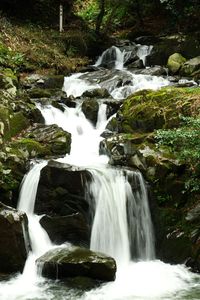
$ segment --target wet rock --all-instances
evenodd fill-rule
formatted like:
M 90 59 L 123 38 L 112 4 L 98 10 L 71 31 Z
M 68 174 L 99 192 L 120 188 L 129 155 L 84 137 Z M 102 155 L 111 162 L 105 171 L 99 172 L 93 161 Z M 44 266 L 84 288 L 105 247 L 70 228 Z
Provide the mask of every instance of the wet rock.
M 127 67 L 129 70 L 136 68 L 140 69 L 144 68 L 144 65 L 142 60 L 141 59 L 137 59 L 137 60 L 129 64 Z
M 83 244 L 88 244 L 88 239 L 90 228 L 90 220 L 88 198 L 88 191 L 87 186 L 91 179 L 91 174 L 86 170 L 66 164 L 50 161 L 47 166 L 42 169 L 37 194 L 35 206 L 35 212 L 38 214 L 47 214 L 49 219 L 43 220 L 43 223 L 49 231 L 49 235 L 56 238 L 54 234 L 58 231 L 57 226 L 62 229 L 58 236 L 58 239 L 64 241 L 70 240 L 77 244 L 80 244 L 80 237 Z M 70 226 L 64 229 L 63 224 Z
M 190 240 L 185 233 L 178 230 L 174 230 L 173 232 L 168 234 L 164 240 L 162 244 L 160 253 L 159 257 L 163 260 L 168 263 L 174 263 L 178 264 L 181 263 L 185 263 L 187 259 L 191 256 L 192 249 L 192 245 Z
M 26 89 L 34 88 L 53 89 L 61 89 L 63 85 L 64 80 L 64 76 L 62 75 L 56 75 L 44 76 L 37 74 L 31 74 L 33 75 L 24 76 L 22 77 L 21 75 L 20 82 L 21 86 Z
M 50 91 L 42 88 L 33 88 L 29 90 L 28 89 L 28 93 L 30 97 L 30 98 L 34 98 L 38 99 L 43 98 L 50 98 L 52 94 L 51 93 Z
M 186 61 L 186 59 L 179 53 L 175 53 L 170 56 L 169 56 L 167 64 L 168 70 L 169 68 L 170 73 L 174 74 L 178 72 L 182 66 Z
M 86 118 L 95 126 L 97 121 L 99 108 L 99 102 L 98 104 L 97 100 L 93 99 L 87 99 L 83 101 L 82 106 L 82 110 L 85 115 Z
M 136 168 L 142 171 L 146 169 L 145 162 L 141 154 L 137 149 L 137 144 L 142 142 L 145 138 L 146 136 L 133 135 L 123 134 L 116 134 L 103 140 L 100 144 L 100 152 L 101 154 L 105 154 L 109 156 L 109 163 L 113 165 L 121 165 Z
M 92 251 L 88 249 L 84 248 L 72 247 L 74 248 L 58 248 L 51 250 L 38 259 L 37 260 L 37 264 L 42 267 L 42 275 L 49 278 L 56 279 L 61 279 L 70 277 L 83 276 L 103 281 L 113 281 L 115 278 L 116 268 L 116 264 L 113 258 L 97 252 Z
M 28 131 L 23 132 L 23 137 L 21 137 L 12 142 L 11 147 L 17 149 L 21 149 L 26 152 L 30 158 L 52 156 L 59 155 L 63 155 L 70 152 L 71 144 L 71 135 L 60 128 L 56 125 L 51 125 L 35 124 L 26 130 Z
M 1 243 L 0 252 L 0 262 L 1 260 L 0 268 L 0 272 L 5 273 L 10 273 L 15 272 L 22 271 L 27 257 L 28 245 L 25 244 L 28 242 L 28 226 L 27 228 L 28 221 L 25 213 L 18 211 L 17 210 L 7 206 L 0 202 L 0 245 Z
M 67 241 L 74 244 L 75 245 L 88 245 L 89 243 L 90 238 L 89 233 L 89 227 L 83 215 L 77 212 L 70 215 L 62 216 L 51 216 L 45 215 L 40 219 L 40 223 L 44 229 L 45 229 L 49 236 L 51 240 L 54 244 L 61 244 Z
M 135 42 L 138 44 L 147 45 L 151 45 L 159 42 L 160 40 L 160 38 L 156 36 L 147 35 L 145 36 L 140 36 L 135 39 Z
M 186 76 L 191 76 L 195 75 L 196 72 L 200 72 L 200 56 L 196 57 L 185 62 L 182 66 L 180 72 L 181 75 Z
M 107 105 L 107 109 L 106 113 L 107 117 L 108 118 L 114 115 L 119 109 L 122 103 L 123 102 L 119 100 L 109 99 L 111 100 L 107 99 L 107 100 L 103 102 Z
M 114 118 L 108 123 L 107 128 L 112 131 L 120 133 L 134 133 L 135 131 L 144 132 L 151 132 L 157 129 L 166 128 L 174 128 L 180 124 L 180 115 L 187 116 L 191 116 L 191 107 L 194 103 L 198 102 L 198 93 L 194 93 L 194 98 L 191 99 L 190 91 L 184 89 L 167 87 L 160 90 L 156 91 L 145 90 L 137 92 L 129 97 L 123 101 L 123 104 L 116 116 L 116 118 Z
M 135 70 L 133 71 L 135 75 L 136 74 L 150 75 L 153 76 L 160 76 L 165 75 L 166 77 L 167 73 L 167 69 L 163 67 L 159 66 L 153 66 L 155 67 L 150 67 L 140 70 Z
M 84 92 L 82 96 L 84 97 L 93 98 L 101 98 L 99 99 L 105 98 L 109 98 L 110 96 L 107 90 L 108 89 L 102 88 L 98 88 Z
M 66 105 L 68 107 L 70 107 L 75 108 L 77 104 L 76 103 L 75 98 L 73 96 L 69 96 L 69 97 L 65 94 L 67 93 L 62 93 L 60 100 L 60 101 Z

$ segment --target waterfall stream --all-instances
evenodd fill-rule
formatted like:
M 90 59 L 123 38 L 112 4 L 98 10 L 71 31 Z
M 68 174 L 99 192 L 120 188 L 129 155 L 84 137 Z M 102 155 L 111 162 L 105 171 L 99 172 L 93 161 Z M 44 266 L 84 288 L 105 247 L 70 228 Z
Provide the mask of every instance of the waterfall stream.
M 27 260 L 23 274 L 19 275 L 4 283 L 0 283 L 0 300 L 60 300 L 64 299 L 107 300 L 121 300 L 138 299 L 142 300 L 171 299 L 198 299 L 198 297 L 188 298 L 191 290 L 197 288 L 199 277 L 191 273 L 182 265 L 174 266 L 155 260 L 154 237 L 145 183 L 140 173 L 127 170 L 113 168 L 108 165 L 108 158 L 104 155 L 99 155 L 99 144 L 102 139 L 101 134 L 104 130 L 108 122 L 106 115 L 106 104 L 101 103 L 99 107 L 98 120 L 95 127 L 87 120 L 81 109 L 81 102 L 77 101 L 76 108 L 70 108 L 64 105 L 62 111 L 50 105 L 37 104 L 47 124 L 56 124 L 72 134 L 71 153 L 57 160 L 61 162 L 84 167 L 90 171 L 93 179 L 88 188 L 93 199 L 90 204 L 93 217 L 93 223 L 91 235 L 91 249 L 103 252 L 116 258 L 118 268 L 115 282 L 105 284 L 81 295 L 76 294 L 75 290 L 68 288 L 63 284 L 46 280 L 36 274 L 35 259 L 53 246 L 47 234 L 39 224 L 40 217 L 34 214 L 34 206 L 40 172 L 47 162 L 36 163 L 25 177 L 22 184 L 18 208 L 26 212 L 29 220 L 29 231 L 32 249 Z M 122 69 L 124 75 L 131 77 L 131 84 L 122 88 L 114 87 L 109 91 L 115 99 L 121 99 L 136 90 L 144 88 L 158 88 L 168 84 L 167 79 L 153 76 L 136 75 Z M 96 83 L 88 78 L 88 74 L 79 73 L 65 78 L 63 89 L 68 96 L 79 97 L 86 91 L 101 87 L 104 81 Z M 114 62 L 115 68 L 123 69 L 123 54 L 113 47 L 116 52 Z M 133 182 L 137 188 L 135 192 L 132 188 Z

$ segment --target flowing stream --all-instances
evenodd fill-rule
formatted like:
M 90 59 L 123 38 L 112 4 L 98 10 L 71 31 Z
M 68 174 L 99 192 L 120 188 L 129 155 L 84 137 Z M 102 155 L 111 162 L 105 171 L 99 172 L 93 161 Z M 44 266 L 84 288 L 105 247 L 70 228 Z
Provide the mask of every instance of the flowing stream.
M 60 300 L 64 299 L 101 300 L 123 300 L 136 299 L 140 300 L 177 299 L 189 299 L 198 300 L 200 295 L 199 276 L 191 273 L 182 265 L 169 265 L 155 259 L 154 236 L 148 202 L 147 192 L 141 173 L 123 169 L 111 168 L 108 164 L 108 158 L 104 155 L 99 155 L 99 144 L 102 138 L 101 134 L 104 130 L 108 121 L 106 117 L 106 104 L 100 102 L 97 124 L 95 128 L 86 118 L 81 109 L 81 101 L 77 101 L 76 108 L 70 108 L 63 104 L 63 111 L 49 105 L 36 104 L 43 114 L 46 124 L 56 124 L 72 134 L 71 153 L 58 161 L 84 167 L 91 172 L 93 180 L 89 187 L 91 194 L 95 200 L 90 203 L 93 222 L 91 237 L 91 249 L 103 252 L 114 257 L 117 262 L 117 273 L 115 281 L 101 286 L 88 292 L 82 292 L 58 281 L 47 280 L 36 274 L 35 259 L 54 246 L 49 239 L 47 234 L 40 225 L 39 221 L 40 217 L 34 214 L 34 206 L 41 169 L 48 163 L 44 161 L 35 163 L 23 180 L 18 207 L 17 208 L 26 212 L 29 220 L 29 232 L 32 250 L 29 255 L 22 275 L 18 274 L 7 281 L 0 283 L 0 299 L 5 300 Z M 82 95 L 85 91 L 100 87 L 107 86 L 110 93 L 115 99 L 121 99 L 136 90 L 144 88 L 158 88 L 168 84 L 167 79 L 153 76 L 135 75 L 123 69 L 124 53 L 115 47 L 116 55 L 115 67 L 122 69 L 120 76 L 126 76 L 130 79 L 128 85 L 124 84 L 123 89 L 118 88 L 112 80 L 105 78 L 98 82 L 91 78 L 89 74 L 76 74 L 65 78 L 63 89 L 67 95 L 76 98 Z M 137 187 L 136 191 L 131 190 L 133 185 Z M 95 75 L 99 76 L 98 70 Z M 114 77 L 120 75 L 115 73 Z

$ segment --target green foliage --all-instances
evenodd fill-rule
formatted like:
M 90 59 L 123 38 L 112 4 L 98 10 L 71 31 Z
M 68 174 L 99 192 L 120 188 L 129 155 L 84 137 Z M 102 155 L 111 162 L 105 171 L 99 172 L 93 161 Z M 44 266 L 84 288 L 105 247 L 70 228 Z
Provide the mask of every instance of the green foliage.
M 171 15 L 172 25 L 177 25 L 182 28 L 191 27 L 195 28 L 195 26 L 197 30 L 199 29 L 198 24 L 199 26 L 199 16 L 198 12 L 200 8 L 200 5 L 199 0 L 190 0 L 186 1 L 180 0 L 160 0 L 161 3 L 165 8 Z M 191 17 L 193 20 L 193 22 L 191 22 Z
M 23 64 L 24 62 L 24 55 L 21 53 L 14 51 L 13 51 L 7 47 L 3 44 L 0 43 L 0 66 L 6 67 L 18 70 Z
M 186 190 L 191 190 L 189 191 L 195 192 L 200 191 L 200 182 L 199 178 L 200 172 L 200 118 L 186 117 L 182 117 L 182 122 L 181 127 L 168 130 L 158 130 L 156 134 L 156 138 L 158 142 L 158 146 L 167 146 L 170 148 L 171 152 L 175 154 L 177 158 L 184 163 L 189 167 L 190 175 L 191 175 L 190 179 L 186 181 L 185 186 Z

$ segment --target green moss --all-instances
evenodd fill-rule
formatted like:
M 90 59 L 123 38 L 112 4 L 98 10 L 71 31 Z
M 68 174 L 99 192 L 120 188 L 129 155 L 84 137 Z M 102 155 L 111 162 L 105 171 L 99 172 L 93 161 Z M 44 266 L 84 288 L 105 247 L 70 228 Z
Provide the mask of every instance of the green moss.
M 22 149 L 29 152 L 30 157 L 43 157 L 50 154 L 50 151 L 48 147 L 46 146 L 41 145 L 40 143 L 34 140 L 26 138 L 22 138 L 24 139 L 18 140 L 12 143 L 13 150 L 14 149 Z
M 0 105 L 0 122 L 1 134 L 5 140 L 9 139 L 10 137 L 10 114 L 8 108 L 4 107 L 6 106 Z
M 34 88 L 35 89 L 31 89 L 29 92 L 30 97 L 33 98 L 50 98 L 51 96 L 51 92 L 48 90 L 44 89 Z
M 180 122 L 180 115 L 189 116 L 193 114 L 192 105 L 196 102 L 200 102 L 200 88 L 190 89 L 168 87 L 157 91 L 151 91 L 147 90 L 138 92 L 132 95 L 125 100 L 122 107 L 120 111 L 120 116 L 122 116 L 121 129 L 122 132 L 133 132 L 136 130 L 147 132 L 153 131 L 154 129 L 165 128 L 172 128 L 177 126 Z
M 11 114 L 10 123 L 10 133 L 11 137 L 15 136 L 16 135 L 28 127 L 29 123 L 28 119 L 24 116 L 22 112 L 18 112 L 12 115 Z

